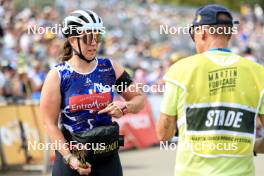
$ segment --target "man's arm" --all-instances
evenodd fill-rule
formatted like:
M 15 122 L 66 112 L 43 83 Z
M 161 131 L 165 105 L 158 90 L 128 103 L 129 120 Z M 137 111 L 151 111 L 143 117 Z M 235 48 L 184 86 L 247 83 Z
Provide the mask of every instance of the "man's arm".
M 164 141 L 168 140 L 172 138 L 176 132 L 176 116 L 172 116 L 162 113 L 160 113 L 160 117 L 156 128 L 158 140 L 163 141 Z
M 158 122 L 156 126 L 156 130 L 157 136 L 160 141 L 163 141 L 168 140 L 172 138 L 176 132 L 177 112 L 178 101 L 180 92 L 178 86 L 170 82 L 166 82 L 166 88 L 164 94 L 163 100 L 161 106 L 161 111 L 160 116 Z
M 264 138 L 263 137 L 261 138 L 256 139 L 255 143 L 254 150 L 256 153 L 264 153 Z M 259 115 L 260 120 L 262 125 L 263 128 L 264 126 L 264 115 Z

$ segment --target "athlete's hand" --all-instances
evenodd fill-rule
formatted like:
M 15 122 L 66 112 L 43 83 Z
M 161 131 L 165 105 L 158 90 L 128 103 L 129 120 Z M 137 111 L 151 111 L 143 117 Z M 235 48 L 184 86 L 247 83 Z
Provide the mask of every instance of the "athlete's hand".
M 71 168 L 75 170 L 81 175 L 89 175 L 91 171 L 91 165 L 88 163 L 85 164 L 85 165 L 80 162 L 76 156 L 72 156 L 69 161 L 69 164 Z
M 98 112 L 98 114 L 107 113 L 113 117 L 115 118 L 119 118 L 123 116 L 124 115 L 121 109 L 124 105 L 125 107 L 125 102 L 121 101 L 116 101 L 111 103 L 108 106 L 102 110 Z
M 78 167 L 77 170 L 80 175 L 89 175 L 91 171 L 91 167 L 89 166 L 88 166 L 84 168 L 82 167 Z

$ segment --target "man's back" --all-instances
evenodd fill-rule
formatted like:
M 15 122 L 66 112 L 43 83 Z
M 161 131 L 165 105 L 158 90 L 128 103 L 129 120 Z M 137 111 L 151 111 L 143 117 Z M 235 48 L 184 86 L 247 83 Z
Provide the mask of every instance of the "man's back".
M 178 89 L 179 97 L 177 108 L 177 123 L 179 127 L 179 142 L 176 161 L 176 171 L 177 175 L 243 175 L 254 175 L 253 152 L 253 148 L 255 132 L 255 119 L 257 114 L 260 110 L 261 99 L 260 95 L 264 93 L 264 77 L 259 75 L 264 75 L 264 68 L 257 64 L 230 52 L 212 51 L 208 51 L 185 59 L 173 65 L 164 78 L 166 81 L 176 85 Z

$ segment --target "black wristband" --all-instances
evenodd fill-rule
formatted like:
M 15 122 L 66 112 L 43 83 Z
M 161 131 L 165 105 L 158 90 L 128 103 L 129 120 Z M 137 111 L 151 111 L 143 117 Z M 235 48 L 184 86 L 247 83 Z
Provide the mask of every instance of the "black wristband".
M 125 71 L 121 74 L 121 76 L 116 80 L 115 84 L 115 88 L 118 94 L 119 92 L 119 94 L 125 91 L 128 86 L 129 88 L 129 85 L 133 82 L 129 74 Z

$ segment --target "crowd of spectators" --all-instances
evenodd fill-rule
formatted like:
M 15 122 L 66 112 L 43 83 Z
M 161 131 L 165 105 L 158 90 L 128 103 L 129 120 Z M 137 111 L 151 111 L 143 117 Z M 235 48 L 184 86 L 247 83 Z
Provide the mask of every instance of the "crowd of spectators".
M 39 100 L 42 85 L 48 70 L 60 61 L 61 50 L 63 46 L 64 40 L 59 30 L 51 31 L 46 27 L 54 27 L 59 29 L 59 25 L 64 15 L 80 6 L 85 9 L 86 8 L 92 9 L 101 15 L 104 21 L 106 28 L 106 33 L 98 53 L 102 56 L 106 56 L 116 60 L 120 63 L 125 66 L 137 82 L 149 85 L 158 84 L 163 85 L 162 77 L 170 65 L 176 61 L 195 52 L 194 48 L 194 44 L 188 35 L 176 33 L 176 34 L 161 32 L 161 26 L 166 27 L 174 27 L 185 26 L 191 23 L 195 12 L 195 8 L 159 5 L 145 1 L 140 1 L 126 0 L 122 1 L 112 0 L 101 0 L 100 2 L 95 0 L 83 1 L 64 0 L 63 2 L 58 0 L 56 4 L 42 8 L 35 6 L 18 11 L 15 6 L 12 0 L 0 0 L 0 102 L 6 102 L 30 100 Z M 242 4 L 240 12 L 236 13 L 236 18 L 240 20 L 239 33 L 232 38 L 231 47 L 233 51 L 261 64 L 264 64 L 264 50 L 262 50 L 264 43 L 264 31 L 263 10 L 258 4 L 252 7 L 246 4 Z

